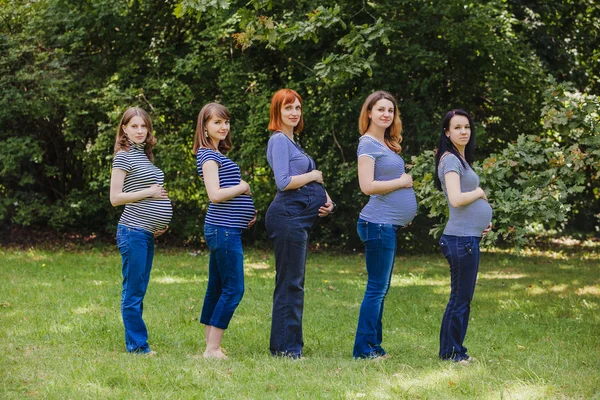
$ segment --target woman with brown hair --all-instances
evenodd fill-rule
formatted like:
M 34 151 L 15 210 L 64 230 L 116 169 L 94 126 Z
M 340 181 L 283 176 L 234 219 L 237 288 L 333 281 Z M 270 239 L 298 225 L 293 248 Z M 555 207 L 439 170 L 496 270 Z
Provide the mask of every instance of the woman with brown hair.
M 256 220 L 256 213 L 253 203 L 249 184 L 241 179 L 241 172 L 239 166 L 226 156 L 232 145 L 230 126 L 230 113 L 224 106 L 216 103 L 209 103 L 202 108 L 198 116 L 196 131 L 194 138 L 193 150 L 196 155 L 198 173 L 204 182 L 210 202 L 206 216 L 204 229 L 205 239 L 210 251 L 209 264 L 209 278 L 200 319 L 201 323 L 205 325 L 206 349 L 203 357 L 223 359 L 227 358 L 221 347 L 222 338 L 244 293 L 244 256 L 241 238 L 243 229 L 249 228 Z
M 401 134 L 402 128 L 396 100 L 388 92 L 376 91 L 369 96 L 363 105 L 359 119 L 359 131 L 361 135 L 357 151 L 359 184 L 362 192 L 370 197 L 368 202 L 361 211 L 357 224 L 358 233 L 365 246 L 366 265 L 368 280 L 360 311 L 353 353 L 354 358 L 384 358 L 388 355 L 381 346 L 382 338 L 382 320 L 385 298 L 389 290 L 396 252 L 396 236 L 399 229 L 408 225 L 416 215 L 417 207 L 416 197 L 412 188 L 412 177 L 405 172 L 405 163 L 400 155 L 402 138 Z
M 118 126 L 114 149 L 115 153 L 112 168 L 110 188 L 110 201 L 113 206 L 126 205 L 119 221 L 116 239 L 122 258 L 122 272 L 123 276 L 121 309 L 125 332 L 126 350 L 131 353 L 153 353 L 148 343 L 148 332 L 142 317 L 143 301 L 149 282 L 154 253 L 154 238 L 164 233 L 167 229 L 172 216 L 172 207 L 164 186 L 164 173 L 153 164 L 153 149 L 156 142 L 153 132 L 151 119 L 147 112 L 137 107 L 132 107 L 125 112 Z

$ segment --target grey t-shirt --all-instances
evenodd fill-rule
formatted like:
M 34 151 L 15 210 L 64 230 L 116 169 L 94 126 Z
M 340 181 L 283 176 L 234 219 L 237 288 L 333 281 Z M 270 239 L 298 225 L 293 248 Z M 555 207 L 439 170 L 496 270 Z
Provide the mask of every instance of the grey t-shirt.
M 384 223 L 396 225 L 405 226 L 411 222 L 415 216 L 417 211 L 417 203 L 414 191 L 412 188 L 401 188 L 385 194 L 379 194 L 371 195 L 368 203 L 365 205 L 360 214 L 360 218 L 369 222 L 382 224 Z M 357 157 L 367 157 L 371 158 L 375 161 L 374 174 L 374 179 L 378 181 L 385 181 L 398 178 L 405 173 L 405 164 L 403 159 L 386 146 L 369 136 L 364 135 L 360 138 L 357 153 Z
M 449 219 L 444 230 L 444 235 L 463 236 L 470 236 L 481 237 L 484 229 L 488 227 L 492 217 L 492 209 L 488 202 L 484 199 L 480 198 L 467 205 L 459 207 L 454 207 L 449 203 L 445 180 L 445 175 L 450 172 L 456 172 L 460 178 L 460 185 L 461 193 L 469 192 L 475 190 L 479 185 L 479 177 L 465 161 L 466 168 L 454 154 L 446 154 L 440 159 L 438 170 L 438 176 L 441 182 L 442 188 L 448 202 L 450 213 Z

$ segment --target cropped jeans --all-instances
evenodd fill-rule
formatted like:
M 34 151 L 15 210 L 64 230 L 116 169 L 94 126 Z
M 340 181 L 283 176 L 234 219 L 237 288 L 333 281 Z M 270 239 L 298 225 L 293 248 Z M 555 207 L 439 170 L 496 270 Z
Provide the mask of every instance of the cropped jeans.
M 152 232 L 138 228 L 132 228 L 119 224 L 117 228 L 117 244 L 122 257 L 122 272 L 123 276 L 121 310 L 125 331 L 126 351 L 140 353 L 147 353 L 151 351 L 148 342 L 148 332 L 142 316 L 143 312 L 143 301 L 149 282 L 154 252 L 154 236 Z
M 384 301 L 389 289 L 394 265 L 396 250 L 396 235 L 399 225 L 371 223 L 359 218 L 357 225 L 358 234 L 365 247 L 366 266 L 368 277 L 365 294 L 361 305 L 353 352 L 354 358 L 373 358 L 387 354 L 381 346 L 382 340 L 382 319 L 384 308 Z
M 275 286 L 273 299 L 272 322 L 270 340 L 270 350 L 272 354 L 294 358 L 302 357 L 303 344 L 302 317 L 303 317 L 305 270 L 308 243 L 310 230 L 318 219 L 318 209 L 326 203 L 326 195 L 323 186 L 314 181 L 300 188 L 277 193 L 267 212 L 265 221 L 267 232 L 274 245 L 276 268 Z
M 242 242 L 241 241 L 242 229 L 205 224 L 204 231 L 206 242 L 210 250 L 208 283 L 200 319 L 200 323 L 222 329 L 227 329 L 231 319 L 244 294 L 244 275 Z
M 440 346 L 439 357 L 443 359 L 450 359 L 456 361 L 468 359 L 467 349 L 463 344 L 466 335 L 470 313 L 470 305 L 473 298 L 478 270 L 480 252 L 479 249 L 480 237 L 466 236 L 468 237 L 442 235 L 440 242 L 441 252 L 449 262 L 451 279 L 451 291 L 449 300 L 442 320 L 440 332 Z

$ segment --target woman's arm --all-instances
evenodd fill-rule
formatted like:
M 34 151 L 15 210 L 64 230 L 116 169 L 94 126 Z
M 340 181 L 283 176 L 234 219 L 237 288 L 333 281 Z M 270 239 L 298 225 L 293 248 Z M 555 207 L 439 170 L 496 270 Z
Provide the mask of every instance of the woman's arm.
M 313 181 L 323 184 L 324 183 L 321 171 L 315 169 L 307 173 L 299 175 L 291 176 L 291 179 L 289 183 L 282 191 L 289 190 L 297 189 Z
M 484 191 L 479 187 L 472 191 L 461 193 L 460 178 L 458 173 L 454 171 L 450 171 L 444 175 L 446 189 L 447 191 L 449 203 L 455 208 L 467 205 L 480 198 L 487 199 Z
M 209 160 L 202 164 L 203 177 L 209 199 L 213 203 L 218 203 L 226 201 L 243 194 L 251 195 L 249 184 L 242 179 L 239 184 L 228 188 L 220 188 L 218 166 L 217 162 L 213 160 Z
M 110 195 L 110 200 L 112 205 L 115 206 L 131 203 L 147 198 L 168 199 L 167 191 L 161 185 L 155 184 L 146 189 L 140 191 L 124 193 L 123 191 L 124 181 L 126 176 L 126 172 L 118 168 L 113 169 L 111 174 Z
M 359 184 L 362 192 L 367 195 L 382 194 L 388 193 L 401 188 L 411 188 L 413 183 L 412 177 L 406 173 L 395 179 L 387 181 L 379 181 L 374 179 L 375 160 L 367 156 L 362 156 L 358 158 L 358 172 Z

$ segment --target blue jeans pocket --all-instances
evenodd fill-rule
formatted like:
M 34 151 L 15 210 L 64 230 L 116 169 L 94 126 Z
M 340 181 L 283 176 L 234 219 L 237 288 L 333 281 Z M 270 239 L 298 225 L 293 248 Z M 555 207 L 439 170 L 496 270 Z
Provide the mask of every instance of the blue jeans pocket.
M 357 223 L 357 232 L 362 242 L 367 242 L 365 241 L 380 239 L 381 237 L 381 228 L 380 224 L 370 223 L 370 222 L 359 219 Z
M 204 232 L 205 237 L 205 241 L 209 249 L 214 249 L 217 247 L 218 241 L 218 229 L 214 227 L 210 226 L 212 227 L 205 227 Z
M 127 248 L 129 241 L 129 229 L 126 227 L 122 226 L 118 226 L 116 237 L 116 240 L 118 248 L 122 251 Z
M 472 255 L 473 253 L 473 248 L 472 244 L 468 243 L 470 244 L 465 244 L 465 250 L 467 254 Z
M 308 209 L 311 203 L 310 201 L 310 197 L 302 193 L 297 192 L 293 197 L 288 199 L 285 203 L 286 214 L 287 213 L 289 217 L 294 217 L 298 216 Z
M 442 237 L 439 242 L 441 252 L 444 257 L 448 257 L 448 256 L 450 252 L 448 241 L 443 237 Z

